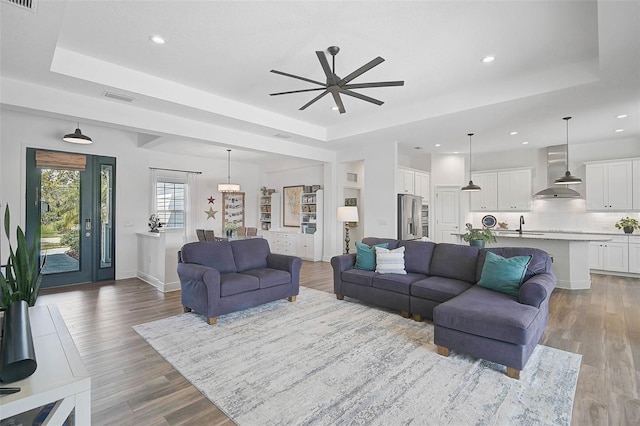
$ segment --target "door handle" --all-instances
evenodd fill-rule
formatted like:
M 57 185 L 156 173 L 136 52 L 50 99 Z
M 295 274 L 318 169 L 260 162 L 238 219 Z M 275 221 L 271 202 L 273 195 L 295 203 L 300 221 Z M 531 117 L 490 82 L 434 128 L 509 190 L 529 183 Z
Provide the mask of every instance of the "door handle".
M 92 228 L 91 219 L 85 219 L 85 230 L 90 231 Z

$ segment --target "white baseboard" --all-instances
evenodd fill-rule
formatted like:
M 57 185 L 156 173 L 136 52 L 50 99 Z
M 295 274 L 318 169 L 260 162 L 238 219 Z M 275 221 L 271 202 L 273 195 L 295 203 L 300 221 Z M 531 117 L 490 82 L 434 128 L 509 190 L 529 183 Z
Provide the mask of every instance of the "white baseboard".
M 164 283 L 157 279 L 157 278 L 140 271 L 137 272 L 137 277 L 143 281 L 155 287 L 160 291 L 164 293 L 165 292 L 175 291 L 180 290 L 180 282 Z

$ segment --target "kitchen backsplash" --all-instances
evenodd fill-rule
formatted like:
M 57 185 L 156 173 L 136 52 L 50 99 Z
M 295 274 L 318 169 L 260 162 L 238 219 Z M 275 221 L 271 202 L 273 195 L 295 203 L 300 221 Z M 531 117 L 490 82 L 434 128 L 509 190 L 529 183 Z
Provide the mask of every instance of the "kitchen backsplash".
M 524 216 L 525 222 L 522 229 L 529 230 L 564 231 L 569 232 L 624 233 L 614 227 L 615 223 L 623 217 L 628 216 L 640 220 L 640 213 L 631 211 L 605 212 L 594 212 L 586 211 L 586 201 L 582 199 L 553 199 L 551 200 L 533 200 L 531 206 L 531 211 L 523 212 L 471 212 L 466 215 L 465 222 L 470 222 L 476 227 L 480 227 L 482 219 L 487 214 L 494 215 L 498 222 L 508 222 L 508 229 L 517 229 L 520 215 Z

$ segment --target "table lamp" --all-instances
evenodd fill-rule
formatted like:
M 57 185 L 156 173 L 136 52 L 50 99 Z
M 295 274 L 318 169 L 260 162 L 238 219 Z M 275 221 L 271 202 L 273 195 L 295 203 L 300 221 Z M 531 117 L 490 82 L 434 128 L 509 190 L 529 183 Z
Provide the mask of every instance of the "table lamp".
M 349 222 L 358 222 L 358 211 L 356 206 L 342 206 L 337 208 L 337 220 L 345 223 L 345 251 L 348 255 L 349 251 L 349 244 L 350 240 L 349 235 Z

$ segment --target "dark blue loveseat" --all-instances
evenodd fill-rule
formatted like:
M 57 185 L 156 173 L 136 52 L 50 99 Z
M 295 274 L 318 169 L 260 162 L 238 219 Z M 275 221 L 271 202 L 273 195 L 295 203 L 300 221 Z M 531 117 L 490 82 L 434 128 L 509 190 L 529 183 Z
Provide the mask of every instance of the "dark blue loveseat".
M 286 298 L 293 303 L 299 292 L 299 278 L 302 261 L 299 257 L 275 254 L 270 253 L 268 242 L 260 237 L 245 240 L 225 241 L 209 241 L 189 243 L 184 245 L 178 255 L 179 259 L 177 270 L 181 285 L 181 299 L 185 312 L 193 311 L 205 316 L 210 324 L 215 324 L 218 316 L 255 306 L 272 301 Z

